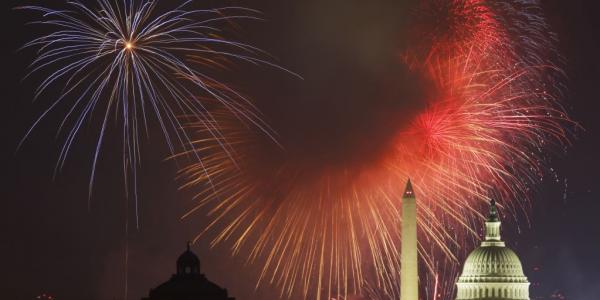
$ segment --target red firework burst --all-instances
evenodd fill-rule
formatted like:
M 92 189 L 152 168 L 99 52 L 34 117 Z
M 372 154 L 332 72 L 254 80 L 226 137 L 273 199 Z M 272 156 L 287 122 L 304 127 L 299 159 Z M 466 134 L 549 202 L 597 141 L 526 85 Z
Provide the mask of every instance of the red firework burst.
M 192 164 L 180 171 L 186 186 L 203 186 L 210 179 L 212 188 L 202 190 L 198 195 L 199 204 L 184 217 L 206 207 L 211 220 L 199 236 L 218 228 L 212 244 L 231 239 L 233 254 L 246 253 L 249 261 L 259 260 L 264 266 L 258 283 L 268 281 L 281 287 L 282 294 L 289 296 L 298 291 L 304 297 L 344 297 L 365 292 L 395 299 L 398 295 L 400 206 L 403 183 L 409 176 L 415 184 L 419 211 L 419 252 L 426 270 L 424 290 L 448 296 L 452 290 L 462 240 L 477 236 L 472 226 L 474 220 L 482 217 L 478 212 L 492 191 L 506 211 L 515 211 L 527 205 L 526 199 L 544 171 L 544 149 L 568 143 L 565 125 L 570 122 L 558 102 L 559 90 L 555 85 L 560 72 L 552 50 L 552 42 L 535 1 L 425 1 L 418 11 L 415 26 L 419 33 L 411 49 L 403 52 L 403 62 L 410 66 L 415 75 L 427 78 L 432 92 L 426 108 L 406 125 L 404 112 L 397 112 L 393 138 L 376 157 L 357 163 L 308 164 L 296 154 L 275 159 L 260 140 L 260 135 L 223 113 L 217 125 L 232 149 L 231 155 L 222 152 L 201 123 L 190 125 L 197 135 L 196 148 L 205 159 L 202 164 Z M 358 153 L 354 161 L 363 160 Z

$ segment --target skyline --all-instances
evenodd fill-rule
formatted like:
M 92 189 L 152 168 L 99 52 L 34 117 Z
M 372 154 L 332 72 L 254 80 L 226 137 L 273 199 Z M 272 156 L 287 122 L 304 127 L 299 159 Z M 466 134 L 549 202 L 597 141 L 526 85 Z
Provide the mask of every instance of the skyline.
M 131 299 L 136 299 L 170 273 L 172 258 L 180 252 L 182 242 L 192 239 L 201 223 L 197 220 L 178 220 L 193 204 L 193 191 L 178 191 L 180 183 L 172 179 L 178 166 L 163 159 L 167 153 L 152 140 L 147 145 L 153 150 L 145 153 L 140 184 L 142 202 L 140 207 L 141 225 L 138 229 L 130 222 L 126 240 L 124 223 L 127 209 L 124 202 L 123 183 L 114 179 L 121 176 L 119 153 L 105 155 L 98 171 L 99 176 L 90 200 L 91 208 L 87 207 L 87 169 L 80 167 L 89 161 L 86 151 L 93 143 L 93 137 L 84 137 L 77 147 L 76 155 L 65 164 L 65 170 L 52 179 L 57 147 L 52 126 L 46 126 L 35 132 L 22 149 L 14 154 L 14 148 L 42 107 L 31 103 L 31 81 L 20 81 L 29 57 L 15 51 L 31 34 L 31 29 L 21 26 L 27 18 L 12 11 L 10 4 L 4 5 L 7 23 L 4 28 L 20 27 L 10 33 L 4 55 L 10 76 L 4 84 L 10 98 L 5 136 L 5 175 L 8 191 L 6 195 L 8 217 L 4 218 L 7 241 L 2 249 L 10 279 L 6 278 L 8 295 L 21 296 L 24 292 L 53 294 L 61 299 L 73 299 L 87 291 L 98 299 L 111 299 L 122 295 L 124 288 L 123 252 L 125 240 L 129 243 L 128 293 Z M 600 47 L 598 39 L 584 31 L 599 24 L 592 13 L 594 5 L 580 3 L 570 4 L 545 2 L 544 7 L 550 23 L 559 36 L 559 50 L 567 61 L 565 69 L 569 77 L 566 103 L 573 119 L 579 122 L 585 130 L 580 131 L 565 155 L 560 153 L 550 162 L 556 174 L 549 174 L 538 187 L 529 212 L 516 221 L 512 220 L 504 231 L 511 246 L 520 254 L 532 285 L 532 296 L 540 295 L 547 297 L 556 290 L 562 291 L 571 300 L 599 293 L 593 285 L 600 282 L 595 254 L 598 250 L 600 232 L 593 220 L 600 208 L 596 200 L 600 194 L 595 185 L 598 179 L 600 143 L 598 137 L 600 125 L 596 117 L 600 106 L 594 101 L 600 68 L 595 53 Z M 244 266 L 244 258 L 229 255 L 228 245 L 218 245 L 209 251 L 208 240 L 200 241 L 194 248 L 204 265 L 208 276 L 224 287 L 237 299 L 273 299 L 278 289 L 267 284 L 261 286 L 253 296 L 245 296 L 254 290 L 255 279 L 261 267 L 255 264 Z M 271 13 L 280 6 L 267 1 L 258 3 L 255 8 L 264 12 L 268 20 L 259 29 L 283 23 L 284 17 Z M 286 56 L 282 45 L 285 41 L 266 42 L 258 38 L 257 45 L 277 56 Z M 107 147 L 119 147 L 118 141 L 107 141 Z M 70 279 L 77 288 L 70 290 L 66 278 Z M 244 29 L 252 35 L 261 32 L 251 28 Z M 241 269 L 235 277 L 229 276 L 230 271 Z M 273 73 L 260 79 L 268 80 Z

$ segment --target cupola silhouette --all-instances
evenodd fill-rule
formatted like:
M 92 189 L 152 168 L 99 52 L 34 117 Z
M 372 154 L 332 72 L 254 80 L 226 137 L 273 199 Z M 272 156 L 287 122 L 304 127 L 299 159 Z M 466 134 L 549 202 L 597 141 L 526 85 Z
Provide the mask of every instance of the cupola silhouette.
M 177 261 L 177 275 L 194 274 L 200 274 L 200 261 L 194 253 L 190 251 L 190 241 L 187 245 L 187 250 L 182 254 L 180 256 Z
M 150 290 L 148 297 L 141 300 L 236 300 L 228 296 L 227 290 L 222 288 L 208 280 L 204 275 L 200 273 L 200 260 L 190 249 L 190 243 L 188 242 L 186 251 L 181 254 L 177 260 L 176 265 L 176 272 L 169 280 L 153 289 Z

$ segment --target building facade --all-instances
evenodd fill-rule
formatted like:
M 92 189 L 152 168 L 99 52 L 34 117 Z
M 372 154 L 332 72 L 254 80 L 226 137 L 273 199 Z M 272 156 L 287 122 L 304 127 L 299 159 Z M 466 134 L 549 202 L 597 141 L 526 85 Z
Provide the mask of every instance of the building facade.
M 481 245 L 470 253 L 465 262 L 462 273 L 457 282 L 457 300 L 530 300 L 529 295 L 529 282 L 527 278 L 524 274 L 521 262 L 515 252 L 506 247 L 500 236 L 500 227 L 501 223 L 498 216 L 498 211 L 494 201 L 491 201 L 489 216 L 485 223 L 485 238 Z

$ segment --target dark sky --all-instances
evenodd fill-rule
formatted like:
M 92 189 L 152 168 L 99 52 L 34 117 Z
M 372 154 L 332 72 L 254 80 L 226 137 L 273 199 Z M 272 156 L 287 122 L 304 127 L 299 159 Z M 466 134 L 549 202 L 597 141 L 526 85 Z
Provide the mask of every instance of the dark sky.
M 94 130 L 85 131 L 62 172 L 53 179 L 53 171 L 61 142 L 54 137 L 58 118 L 50 119 L 36 130 L 22 149 L 15 153 L 17 143 L 48 102 L 31 103 L 35 80 L 21 81 L 32 52 L 15 52 L 19 47 L 35 35 L 34 29 L 23 26 L 32 16 L 10 9 L 31 1 L 4 1 L 2 9 L 3 51 L 2 167 L 4 188 L 0 224 L 0 299 L 28 300 L 43 292 L 55 295 L 60 300 L 91 299 L 122 299 L 125 285 L 125 240 L 129 242 L 128 299 L 138 299 L 152 287 L 167 279 L 173 271 L 175 259 L 198 230 L 194 221 L 180 221 L 179 217 L 193 204 L 191 192 L 179 191 L 174 176 L 178 166 L 163 159 L 167 153 L 158 136 L 144 144 L 142 175 L 139 181 L 141 227 L 136 229 L 123 190 L 120 153 L 107 151 L 101 162 L 88 210 L 87 190 Z M 573 118 L 585 128 L 577 137 L 566 155 L 555 158 L 552 164 L 558 173 L 558 178 L 546 178 L 534 200 L 529 226 L 524 221 L 518 235 L 515 230 L 507 234 L 511 244 L 520 255 L 531 281 L 538 284 L 531 289 L 534 296 L 546 297 L 559 290 L 569 299 L 580 300 L 597 299 L 600 295 L 600 226 L 597 221 L 600 215 L 600 128 L 598 92 L 600 85 L 600 31 L 599 5 L 594 1 L 558 1 L 543 1 L 550 24 L 560 37 L 559 49 L 567 60 L 566 69 L 569 79 L 565 102 Z M 398 46 L 391 37 L 402 36 L 402 32 L 388 29 L 402 27 L 402 20 L 393 13 L 411 5 L 394 1 L 305 1 L 261 0 L 238 3 L 264 11 L 266 22 L 243 26 L 240 36 L 275 55 L 282 65 L 307 76 L 309 89 L 302 91 L 302 99 L 293 99 L 300 94 L 294 81 L 273 70 L 243 70 L 259 75 L 246 82 L 234 74 L 230 80 L 250 94 L 265 89 L 291 101 L 315 101 L 327 109 L 331 99 L 348 99 L 349 111 L 363 111 L 367 108 L 352 100 L 374 92 L 385 96 L 386 91 L 370 81 L 374 74 L 402 75 L 403 70 L 392 69 L 381 55 Z M 254 291 L 257 266 L 244 266 L 242 258 L 231 257 L 225 245 L 210 249 L 201 242 L 195 249 L 203 262 L 202 270 L 212 280 L 228 288 L 231 295 L 240 300 L 278 299 L 275 288 L 265 285 Z M 286 110 L 286 102 L 282 100 L 277 107 L 262 107 L 267 110 Z M 108 140 L 106 149 L 119 149 L 118 140 Z M 315 122 L 313 132 L 321 132 L 323 125 Z M 130 219 L 128 238 L 125 234 L 126 219 Z M 207 7 L 215 6 L 216 1 L 207 1 Z M 419 109 L 407 102 L 406 109 Z M 324 129 L 323 138 L 332 134 Z M 49 6 L 63 1 L 48 1 Z M 335 120 L 343 123 L 353 118 Z M 414 85 L 409 81 L 404 88 Z

